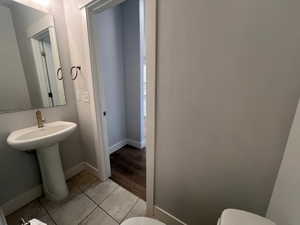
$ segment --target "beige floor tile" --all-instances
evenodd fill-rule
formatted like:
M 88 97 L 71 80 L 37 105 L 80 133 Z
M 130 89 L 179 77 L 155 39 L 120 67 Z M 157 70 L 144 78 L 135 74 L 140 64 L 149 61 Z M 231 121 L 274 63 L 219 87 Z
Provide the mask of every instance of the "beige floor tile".
M 48 225 L 56 225 L 52 219 L 51 219 L 49 215 L 45 215 L 47 216 L 44 216 L 38 219 L 44 223 L 46 223 Z
M 27 221 L 33 218 L 35 218 L 39 219 L 45 216 L 47 216 L 47 212 L 46 211 L 39 202 L 40 201 L 36 200 L 33 201 L 15 212 L 6 217 L 8 225 L 19 225 L 20 223 L 20 219 L 23 218 Z
M 118 186 L 119 185 L 109 179 L 104 182 L 102 182 L 96 185 L 94 185 L 85 191 L 86 194 L 94 201 L 99 205 L 104 201 L 104 199 L 108 197 Z
M 109 214 L 116 220 L 120 222 L 124 219 L 135 204 L 136 203 L 138 198 L 134 195 L 123 188 L 119 186 L 116 190 L 105 199 L 100 206 L 103 209 Z
M 74 225 L 78 224 L 84 219 L 96 208 L 96 204 L 89 199 L 88 197 L 83 194 L 79 194 L 81 195 L 77 195 L 68 201 L 49 211 L 50 215 L 53 219 L 57 225 Z
M 140 199 L 139 199 L 135 205 L 131 210 L 127 216 L 126 218 L 136 217 L 145 216 L 146 214 L 146 202 L 144 200 Z
M 99 178 L 94 175 L 90 172 L 86 170 L 84 170 L 70 179 L 69 182 L 78 187 L 81 191 L 85 191 L 86 190 L 91 186 L 97 184 L 101 182 Z
M 101 209 L 97 207 L 85 220 L 80 223 L 80 225 L 118 225 L 118 223 L 109 216 Z
M 53 201 L 46 199 L 48 198 L 43 197 L 39 200 L 42 206 L 49 212 L 53 212 L 58 209 L 62 206 L 71 201 L 77 196 L 81 194 L 83 194 L 82 193 L 78 187 L 74 185 L 70 182 L 67 182 L 69 190 L 69 194 L 67 198 L 61 201 Z

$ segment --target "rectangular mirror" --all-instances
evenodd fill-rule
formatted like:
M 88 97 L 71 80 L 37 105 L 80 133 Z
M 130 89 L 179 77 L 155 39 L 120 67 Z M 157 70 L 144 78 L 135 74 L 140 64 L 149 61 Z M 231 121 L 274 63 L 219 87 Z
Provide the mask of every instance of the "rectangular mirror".
M 0 113 L 27 110 L 37 108 L 54 107 L 66 104 L 62 70 L 59 55 L 55 31 L 54 21 L 52 16 L 42 11 L 37 10 L 13 1 L 0 2 Z

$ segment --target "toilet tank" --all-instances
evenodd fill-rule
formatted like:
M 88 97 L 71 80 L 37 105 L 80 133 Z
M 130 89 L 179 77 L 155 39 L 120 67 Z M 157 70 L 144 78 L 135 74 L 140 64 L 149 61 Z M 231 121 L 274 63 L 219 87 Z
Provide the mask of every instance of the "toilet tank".
M 276 225 L 275 223 L 268 219 L 252 213 L 241 210 L 235 209 L 225 209 L 222 214 L 220 218 L 219 217 L 218 225 L 240 225 L 244 224 L 259 225 Z

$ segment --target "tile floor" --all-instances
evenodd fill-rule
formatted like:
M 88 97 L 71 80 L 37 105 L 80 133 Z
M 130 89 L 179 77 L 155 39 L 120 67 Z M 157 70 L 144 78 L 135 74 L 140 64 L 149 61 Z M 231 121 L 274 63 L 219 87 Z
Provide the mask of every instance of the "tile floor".
M 109 180 L 102 182 L 92 174 L 87 171 L 84 171 L 67 181 L 70 190 L 70 194 L 68 198 L 60 202 L 53 202 L 43 198 L 35 200 L 7 217 L 8 225 L 19 225 L 19 221 L 22 216 L 26 220 L 33 218 L 37 218 L 49 225 L 119 225 L 124 219 L 136 216 L 145 216 L 146 206 L 144 201 L 117 184 L 111 180 Z

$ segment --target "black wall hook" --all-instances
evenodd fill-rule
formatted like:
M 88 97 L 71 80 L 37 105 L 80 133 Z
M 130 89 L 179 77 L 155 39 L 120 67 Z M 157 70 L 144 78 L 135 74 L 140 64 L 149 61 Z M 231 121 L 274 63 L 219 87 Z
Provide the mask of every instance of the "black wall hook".
M 76 79 L 78 75 L 81 70 L 81 66 L 72 66 L 70 70 L 71 78 L 72 80 L 76 80 Z M 74 72 L 75 69 L 75 74 Z

